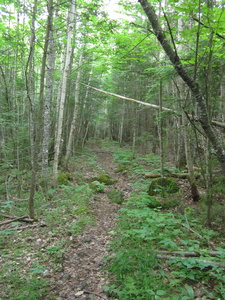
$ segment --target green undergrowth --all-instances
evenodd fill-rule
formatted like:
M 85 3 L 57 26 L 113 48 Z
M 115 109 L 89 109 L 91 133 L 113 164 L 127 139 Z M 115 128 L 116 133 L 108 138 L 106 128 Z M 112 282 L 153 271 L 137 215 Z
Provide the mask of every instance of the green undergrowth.
M 120 148 L 114 149 L 114 160 L 118 165 L 116 172 L 130 172 L 130 176 L 134 177 L 135 176 L 143 175 L 150 170 L 155 167 L 159 165 L 159 157 L 153 154 L 154 153 L 142 156 L 140 156 L 136 151 L 123 147 L 125 148 Z
M 161 210 L 160 208 L 154 209 L 149 208 L 149 202 L 154 201 L 149 196 L 145 197 L 136 195 L 128 199 L 125 206 L 120 211 L 118 224 L 115 231 L 111 232 L 112 238 L 109 255 L 106 259 L 106 264 L 111 276 L 111 283 L 104 288 L 111 296 L 117 299 L 129 300 L 136 299 L 161 299 L 188 300 L 197 297 L 201 299 L 225 299 L 225 285 L 224 266 L 220 266 L 211 262 L 224 263 L 225 252 L 220 246 L 220 242 L 216 245 L 213 241 L 218 239 L 218 233 L 208 229 L 204 228 L 198 219 L 192 219 L 192 210 L 187 208 L 184 215 Z M 184 253 L 196 253 L 197 257 L 187 257 L 177 254 L 173 254 L 177 251 Z M 216 257 L 210 257 L 210 251 L 214 250 L 221 253 Z
M 60 180 L 57 187 L 53 187 L 46 188 L 47 184 L 39 185 L 35 195 L 35 211 L 38 221 L 32 225 L 41 224 L 45 226 L 29 227 L 28 223 L 14 222 L 0 228 L 0 245 L 1 257 L 0 280 L 0 299 L 8 299 L 12 300 L 25 299 L 31 300 L 42 299 L 48 294 L 48 299 L 56 299 L 55 291 L 49 292 L 49 280 L 53 278 L 59 272 L 63 272 L 63 262 L 74 236 L 80 234 L 87 225 L 92 225 L 95 221 L 90 206 L 90 200 L 94 194 L 88 183 L 84 183 L 82 170 L 83 166 L 89 170 L 94 168 L 94 158 L 87 158 L 81 157 L 77 174 L 70 170 L 70 175 L 62 176 L 63 172 L 60 172 Z M 16 216 L 23 216 L 28 215 L 28 200 L 22 201 L 19 197 L 23 197 L 28 199 L 29 194 L 22 189 L 20 194 L 16 193 L 16 187 L 9 196 L 9 198 L 1 202 L 0 209 L 1 214 Z M 6 219 L 0 216 L 0 221 L 5 221 Z M 18 227 L 25 227 L 24 229 L 18 230 Z M 23 175 L 28 179 L 29 175 Z M 76 161 L 78 165 L 78 158 Z

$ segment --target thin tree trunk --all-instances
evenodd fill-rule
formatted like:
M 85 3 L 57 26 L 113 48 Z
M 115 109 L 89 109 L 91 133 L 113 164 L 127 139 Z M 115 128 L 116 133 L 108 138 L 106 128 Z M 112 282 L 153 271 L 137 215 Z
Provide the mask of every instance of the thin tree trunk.
M 83 50 L 81 50 L 80 56 L 78 64 L 78 70 L 75 87 L 75 97 L 74 106 L 73 117 L 70 129 L 69 137 L 66 152 L 65 161 L 65 165 L 67 166 L 70 155 L 71 157 L 72 149 L 72 143 L 74 136 L 74 132 L 75 134 L 77 120 L 78 116 L 79 108 L 79 102 L 80 86 L 79 82 L 80 82 L 81 73 L 82 69 L 81 68 L 83 60 Z
M 53 35 L 52 20 L 53 12 L 52 1 L 48 4 L 52 6 L 51 7 L 49 13 L 49 20 L 48 25 L 49 35 L 48 60 L 48 64 L 46 74 L 46 93 L 44 105 L 44 122 L 43 135 L 42 156 L 42 173 L 47 175 L 48 171 L 48 161 L 49 149 L 50 127 L 50 111 L 52 95 L 53 83 L 53 79 L 52 77 L 54 69 L 55 61 L 55 45 Z
M 64 108 L 65 98 L 66 100 L 67 80 L 71 61 L 72 51 L 72 40 L 74 32 L 75 24 L 75 14 L 76 2 L 72 1 L 68 17 L 67 39 L 67 43 L 65 57 L 65 62 L 62 77 L 61 93 L 60 94 L 59 112 L 57 126 L 56 138 L 55 145 L 55 149 L 53 167 L 53 182 L 56 182 L 58 174 L 58 170 L 59 158 L 60 149 L 62 133 L 63 118 Z
M 193 161 L 192 156 L 190 143 L 188 133 L 187 122 L 185 114 L 182 115 L 183 127 L 184 139 L 185 147 L 186 159 L 188 170 L 189 175 L 189 179 L 191 190 L 192 197 L 195 202 L 199 201 L 200 197 L 197 186 L 195 181 L 195 177 L 193 165 Z
M 163 140 L 163 130 L 162 113 L 162 80 L 160 80 L 159 91 L 159 103 L 158 120 L 158 133 L 159 137 L 160 155 L 160 171 L 162 180 L 162 184 L 163 186 L 164 170 L 164 157 Z
M 205 98 L 204 98 L 199 85 L 187 72 L 181 62 L 176 50 L 172 48 L 159 22 L 159 20 L 152 6 L 148 2 L 147 0 L 137 0 L 142 5 L 143 9 L 151 24 L 154 32 L 157 38 L 174 67 L 177 72 L 184 81 L 188 86 L 192 92 L 196 100 L 198 106 L 199 112 L 199 120 L 204 131 L 206 135 L 209 139 L 214 149 L 221 166 L 224 176 L 225 174 L 225 150 L 221 142 L 218 138 L 216 133 L 213 129 L 210 121 L 209 114 Z
M 47 29 L 45 39 L 44 50 L 42 60 L 41 74 L 40 81 L 39 105 L 38 117 L 37 124 L 38 122 L 37 126 L 35 130 L 35 138 L 32 163 L 32 172 L 31 183 L 29 201 L 29 208 L 30 218 L 34 219 L 35 217 L 34 206 L 34 198 L 36 186 L 36 176 L 38 168 L 38 156 L 39 148 L 41 133 L 41 127 L 43 123 L 43 101 L 44 89 L 45 73 L 46 61 L 47 53 L 49 38 L 49 23 L 51 22 L 52 14 L 52 6 L 53 0 L 49 0 L 48 6 L 48 10 L 49 16 L 48 14 Z
M 34 58 L 35 36 L 35 24 L 37 9 L 37 0 L 34 1 L 34 2 L 32 18 L 31 33 L 30 47 L 30 51 L 28 60 L 25 72 L 26 78 L 26 88 L 30 106 L 29 123 L 30 146 L 31 150 L 31 163 L 32 173 L 30 186 L 29 207 L 29 212 L 30 218 L 34 219 L 35 215 L 34 210 L 34 197 L 36 180 L 35 163 L 34 159 L 35 147 L 34 143 L 35 129 L 34 100 L 34 80 L 33 75 L 34 71 L 33 56 Z
M 125 102 L 123 102 L 122 109 L 122 115 L 119 127 L 119 133 L 118 135 L 119 145 L 122 146 L 123 138 L 124 121 L 125 115 Z

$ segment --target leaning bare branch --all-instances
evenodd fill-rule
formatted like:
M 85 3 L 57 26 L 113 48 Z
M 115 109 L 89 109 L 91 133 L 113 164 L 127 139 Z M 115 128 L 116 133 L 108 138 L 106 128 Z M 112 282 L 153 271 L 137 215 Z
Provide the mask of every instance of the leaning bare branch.
M 150 107 L 155 109 L 159 109 L 159 106 L 157 105 L 148 103 L 131 98 L 120 95 L 106 91 L 96 88 L 86 84 L 80 82 L 80 84 L 81 84 L 87 87 L 110 96 L 113 96 L 121 99 L 124 100 L 133 102 Z M 163 107 L 162 110 L 165 111 L 172 112 L 177 114 L 178 112 L 174 110 L 167 108 Z
M 159 106 L 154 104 L 149 103 L 141 101 L 131 98 L 120 95 L 106 91 L 96 88 L 86 84 L 80 82 L 80 84 L 87 87 L 97 91 L 101 93 L 103 93 L 107 95 L 122 99 L 123 100 L 130 101 L 135 103 L 153 108 L 159 110 Z M 225 123 L 223 123 L 216 121 L 212 120 L 211 123 L 214 126 L 218 127 L 225 128 Z M 178 111 L 164 107 L 162 107 L 162 110 L 165 111 L 172 112 L 170 113 L 178 114 Z M 187 115 L 191 118 L 193 118 L 193 116 L 191 115 Z M 196 118 L 195 121 L 198 121 Z

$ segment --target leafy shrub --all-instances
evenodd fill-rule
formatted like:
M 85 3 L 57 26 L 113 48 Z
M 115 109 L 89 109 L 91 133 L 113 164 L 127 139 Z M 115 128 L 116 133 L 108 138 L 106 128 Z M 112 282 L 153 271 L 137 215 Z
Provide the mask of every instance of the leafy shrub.
M 90 183 L 90 188 L 95 191 L 98 192 L 104 193 L 105 189 L 105 183 L 102 183 L 96 180 Z

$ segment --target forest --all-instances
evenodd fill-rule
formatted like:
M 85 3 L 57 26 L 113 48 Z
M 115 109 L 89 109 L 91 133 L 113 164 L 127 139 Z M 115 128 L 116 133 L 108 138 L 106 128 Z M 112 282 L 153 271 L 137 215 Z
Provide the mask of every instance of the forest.
M 20 300 L 51 299 L 83 299 L 158 300 L 225 299 L 225 246 L 224 242 L 225 230 L 225 98 L 225 2 L 221 0 L 68 0 L 0 0 L 0 99 L 1 103 L 0 118 L 0 264 L 0 299 Z

